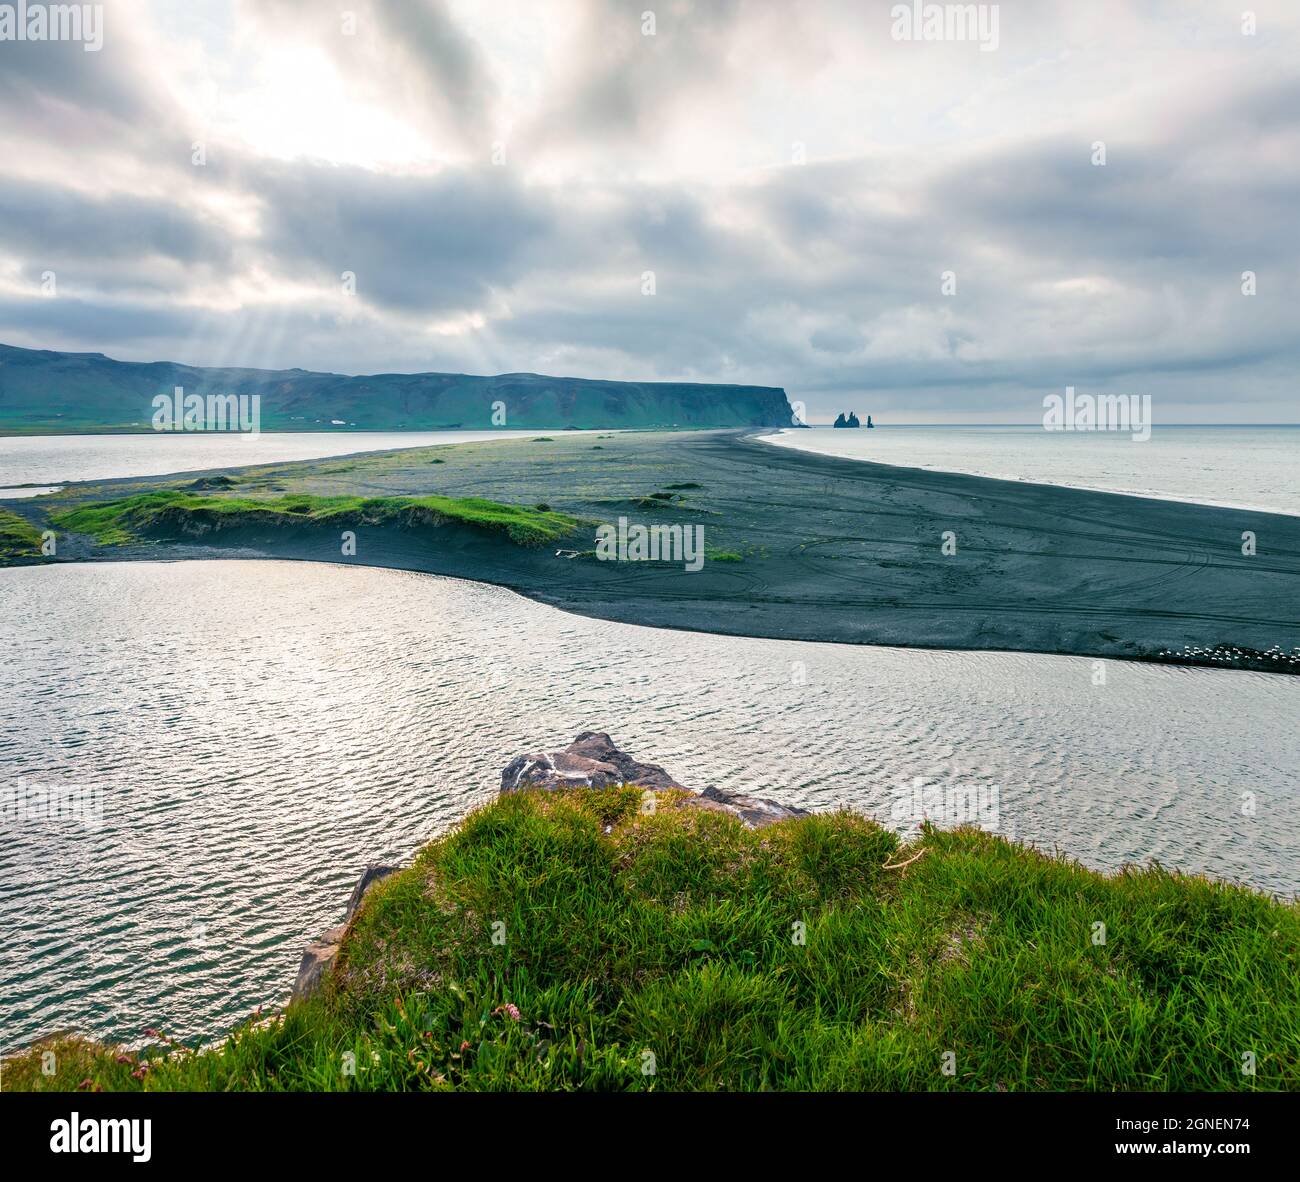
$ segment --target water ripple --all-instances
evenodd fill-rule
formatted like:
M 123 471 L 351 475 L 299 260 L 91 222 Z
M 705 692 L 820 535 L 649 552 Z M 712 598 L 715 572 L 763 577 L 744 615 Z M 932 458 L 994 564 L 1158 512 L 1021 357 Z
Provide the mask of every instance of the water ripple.
M 500 767 L 521 751 L 597 727 L 689 784 L 761 793 L 820 810 L 848 806 L 885 819 L 915 779 L 997 787 L 1000 831 L 1104 868 L 1153 858 L 1290 895 L 1300 889 L 1300 789 L 1293 735 L 1300 680 L 1267 675 L 1109 663 L 1108 686 L 1093 686 L 1091 660 L 1025 655 L 914 651 L 697 635 L 579 619 L 494 588 L 405 573 L 302 563 L 77 564 L 6 571 L 0 577 L 0 789 L 87 785 L 103 790 L 102 824 L 7 814 L 0 827 L 0 1044 L 8 1048 L 62 1026 L 135 1041 L 151 1025 L 184 1037 L 211 1037 L 288 991 L 304 941 L 337 922 L 356 874 L 370 861 L 403 859 L 495 791 Z

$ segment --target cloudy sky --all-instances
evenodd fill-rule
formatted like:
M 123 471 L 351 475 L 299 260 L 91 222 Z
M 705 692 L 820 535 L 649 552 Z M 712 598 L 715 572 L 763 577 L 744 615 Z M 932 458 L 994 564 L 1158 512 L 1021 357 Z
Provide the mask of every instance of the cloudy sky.
M 100 52 L 76 44 L 0 41 L 0 342 L 103 353 L 125 359 L 369 372 L 427 370 L 780 384 L 820 421 L 849 406 L 887 421 L 1038 422 L 1044 393 L 1063 389 L 1152 395 L 1158 421 L 1295 421 L 1300 413 L 1300 3 L 1254 0 L 1258 33 L 1242 35 L 1243 0 L 1010 0 L 998 6 L 997 49 L 971 41 L 896 41 L 890 2 L 808 0 L 108 0 Z M 1257 295 L 1242 295 L 1244 271 L 1256 272 Z

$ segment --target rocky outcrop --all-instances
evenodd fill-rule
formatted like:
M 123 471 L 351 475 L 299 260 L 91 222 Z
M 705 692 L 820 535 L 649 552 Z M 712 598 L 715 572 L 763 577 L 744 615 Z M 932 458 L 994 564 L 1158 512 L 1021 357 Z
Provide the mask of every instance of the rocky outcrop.
M 345 924 L 351 920 L 358 910 L 365 895 L 371 886 L 397 871 L 400 867 L 392 865 L 378 864 L 371 864 L 365 869 L 355 885 L 349 898 L 345 914 Z
M 292 1000 L 301 1000 L 315 993 L 326 973 L 332 966 L 339 952 L 348 925 L 356 913 L 371 886 L 399 869 L 395 866 L 375 864 L 367 867 L 354 887 L 349 898 L 343 923 L 327 931 L 318 939 L 307 945 L 303 953 L 292 994 Z
M 549 752 L 539 750 L 516 757 L 502 772 L 500 793 L 504 795 L 526 789 L 599 788 L 629 784 L 656 791 L 675 789 L 690 793 L 682 802 L 683 806 L 730 814 L 750 828 L 760 828 L 788 818 L 807 815 L 806 810 L 743 794 L 725 792 L 712 786 L 698 793 L 684 787 L 659 765 L 641 763 L 617 747 L 607 733 L 586 731 L 579 734 L 567 748 Z M 300 1000 L 314 995 L 336 960 L 349 925 L 371 887 L 400 867 L 375 864 L 366 868 L 351 892 L 342 924 L 330 929 L 304 949 L 291 1000 Z
M 688 802 L 691 806 L 727 812 L 737 817 L 749 828 L 760 828 L 793 817 L 809 815 L 808 810 L 786 805 L 767 799 L 736 793 L 727 793 L 710 785 L 696 798 Z
M 331 929 L 318 939 L 308 944 L 304 950 L 291 996 L 292 1001 L 303 1000 L 316 992 L 329 968 L 337 957 L 347 925 L 343 924 Z
M 583 732 L 565 749 L 550 752 L 537 751 L 516 757 L 502 772 L 501 793 L 506 794 L 528 788 L 548 789 L 580 787 L 597 788 L 630 784 L 654 790 L 685 788 L 660 766 L 641 763 L 615 746 L 609 735 L 603 732 Z M 728 793 L 711 786 L 684 801 L 687 806 L 729 813 L 751 828 L 759 828 L 790 817 L 806 815 L 806 811 L 769 800 L 737 793 Z
M 505 794 L 527 788 L 609 787 L 630 783 L 653 789 L 682 788 L 661 766 L 640 763 L 616 747 L 608 734 L 601 732 L 582 732 L 566 749 L 551 752 L 535 751 L 519 756 L 508 764 L 501 775 L 501 792 Z

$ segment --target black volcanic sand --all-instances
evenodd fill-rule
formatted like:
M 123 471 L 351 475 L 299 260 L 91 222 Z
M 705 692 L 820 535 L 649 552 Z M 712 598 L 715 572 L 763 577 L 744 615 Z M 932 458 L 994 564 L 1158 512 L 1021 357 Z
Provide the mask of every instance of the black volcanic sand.
M 677 565 L 560 557 L 553 546 L 530 550 L 462 526 L 418 530 L 359 528 L 356 558 L 341 557 L 338 531 L 222 531 L 220 545 L 181 541 L 102 549 L 83 538 L 60 539 L 60 559 L 251 557 L 306 559 L 418 570 L 491 582 L 576 613 L 646 625 L 779 638 L 963 649 L 1013 650 L 1159 659 L 1162 651 L 1227 646 L 1257 652 L 1300 645 L 1300 518 L 879 465 L 774 447 L 743 431 L 555 435 L 547 441 L 506 441 L 416 449 L 222 471 L 241 478 L 234 494 L 252 496 L 289 492 L 372 495 L 438 493 L 530 505 L 542 501 L 587 523 L 564 547 L 593 551 L 596 524 L 625 516 L 637 524 L 702 524 L 707 548 L 743 554 L 741 562 L 709 561 L 694 574 Z M 185 484 L 191 476 L 72 485 L 56 496 L 5 504 L 40 525 L 43 508 Z M 683 501 L 643 508 L 637 500 L 688 482 Z M 1237 661 L 1240 667 L 1296 671 L 1278 659 Z M 1242 556 L 1242 533 L 1257 534 L 1257 556 Z M 956 555 L 941 553 L 945 530 L 956 534 Z

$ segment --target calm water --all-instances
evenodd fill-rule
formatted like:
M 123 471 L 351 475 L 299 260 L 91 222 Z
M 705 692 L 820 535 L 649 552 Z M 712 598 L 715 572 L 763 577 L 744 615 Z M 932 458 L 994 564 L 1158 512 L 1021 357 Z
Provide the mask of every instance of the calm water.
M 1213 504 L 1300 514 L 1300 425 L 1259 427 L 1156 426 L 1148 442 L 1134 442 L 1129 436 L 1103 432 L 1047 432 L 1039 426 L 878 426 L 874 430 L 820 428 L 788 430 L 767 439 L 774 444 L 884 463 Z
M 185 1036 L 215 1035 L 290 988 L 303 943 L 340 919 L 348 890 L 367 861 L 402 858 L 495 793 L 501 766 L 519 752 L 597 728 L 695 788 L 714 783 L 824 810 L 842 804 L 888 819 L 916 777 L 996 791 L 998 831 L 1071 853 L 1099 868 L 1152 858 L 1290 894 L 1300 891 L 1300 784 L 1294 726 L 1300 707 L 1300 678 L 1107 663 L 1107 685 L 1094 686 L 1092 660 L 1034 655 L 929 652 L 696 635 L 578 618 L 486 586 L 398 572 L 278 562 L 58 565 L 0 573 L 0 787 L 99 785 L 104 793 L 100 825 L 6 812 L 0 827 L 0 1045 L 10 1047 L 62 1026 L 136 1041 L 149 1025 Z M 1256 794 L 1255 816 L 1242 814 L 1242 791 Z
M 170 474 L 219 468 L 310 459 L 397 448 L 535 436 L 537 431 L 337 432 L 267 433 L 256 436 L 234 433 L 152 433 L 133 435 L 79 435 L 0 437 L 0 497 L 11 494 L 13 486 Z

